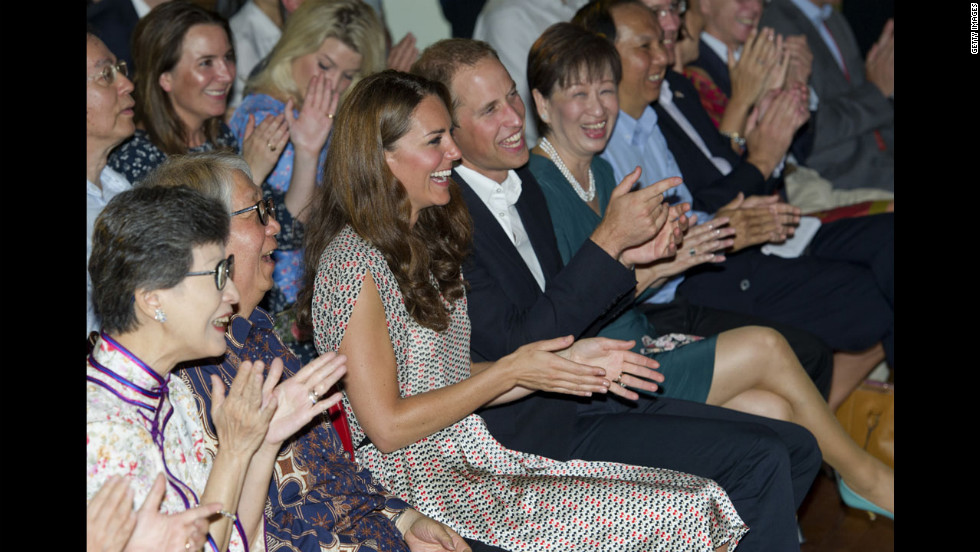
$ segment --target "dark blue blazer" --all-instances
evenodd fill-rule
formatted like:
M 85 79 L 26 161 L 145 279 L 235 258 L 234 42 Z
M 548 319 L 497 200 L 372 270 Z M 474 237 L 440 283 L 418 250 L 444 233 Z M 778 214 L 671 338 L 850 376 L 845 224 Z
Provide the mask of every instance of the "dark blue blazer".
M 527 166 L 517 171 L 522 181 L 522 191 L 516 207 L 546 279 L 546 291 L 542 291 L 517 250 L 488 208 L 458 173 L 453 170 L 453 178 L 460 188 L 473 220 L 474 240 L 470 255 L 463 263 L 463 275 L 470 287 L 467 293 L 468 309 L 472 325 L 471 354 L 474 361 L 492 361 L 509 354 L 526 343 L 572 334 L 577 338 L 595 335 L 603 325 L 631 305 L 636 283 L 634 274 L 589 239 L 565 267 L 562 262 L 544 195 Z M 577 401 L 572 396 L 537 392 L 521 400 L 480 411 L 493 435 L 507 447 L 551 457 L 565 458 L 572 441 L 571 426 L 575 416 Z
M 656 101 L 651 104 L 658 116 L 658 126 L 663 134 L 684 178 L 685 183 L 694 197 L 694 209 L 713 213 L 736 197 L 740 191 L 747 195 L 770 195 L 781 184 L 779 179 L 765 179 L 760 171 L 732 150 L 727 138 L 721 135 L 702 106 L 695 87 L 685 76 L 668 69 L 666 77 L 673 95 L 673 102 L 701 137 L 709 151 L 715 156 L 725 158 L 734 169 L 727 175 L 722 174 L 666 110 Z

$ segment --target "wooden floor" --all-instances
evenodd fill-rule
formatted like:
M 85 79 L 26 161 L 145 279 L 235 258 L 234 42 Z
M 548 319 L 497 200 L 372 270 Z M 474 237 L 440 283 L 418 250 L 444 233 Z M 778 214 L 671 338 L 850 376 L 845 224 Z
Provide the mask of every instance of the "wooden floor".
M 865 512 L 852 509 L 844 506 L 840 499 L 835 482 L 827 471 L 823 470 L 818 475 L 798 513 L 799 522 L 805 541 L 801 546 L 801 552 L 892 552 L 894 548 L 894 522 L 878 515 L 873 522 Z

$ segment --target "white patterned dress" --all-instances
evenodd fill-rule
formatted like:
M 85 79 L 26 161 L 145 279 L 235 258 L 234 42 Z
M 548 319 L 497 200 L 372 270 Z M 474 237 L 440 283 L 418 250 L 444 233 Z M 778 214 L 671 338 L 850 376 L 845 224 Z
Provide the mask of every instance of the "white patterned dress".
M 475 414 L 398 451 L 383 455 L 372 443 L 357 448 L 356 459 L 372 471 L 381 484 L 429 516 L 451 526 L 463 535 L 507 550 L 686 551 L 708 551 L 727 543 L 732 551 L 747 530 L 724 491 L 714 481 L 674 471 L 607 462 L 559 461 L 507 449 L 494 439 L 480 416 Z M 456 303 L 450 328 L 440 333 L 419 325 L 407 312 L 397 282 L 380 252 L 346 226 L 327 247 L 319 262 L 313 305 L 315 337 L 318 351 L 338 350 L 366 273 L 369 269 L 384 305 L 389 335 L 397 359 L 400 394 L 405 397 L 457 383 L 470 376 L 470 327 L 465 298 Z M 355 445 L 366 437 L 345 395 L 344 399 Z

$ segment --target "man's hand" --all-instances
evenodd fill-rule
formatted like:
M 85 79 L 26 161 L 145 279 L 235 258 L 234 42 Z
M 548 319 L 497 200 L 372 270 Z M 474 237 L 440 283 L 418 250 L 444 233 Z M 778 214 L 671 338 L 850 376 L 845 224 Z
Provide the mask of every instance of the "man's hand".
M 732 252 L 763 243 L 772 242 L 778 243 L 784 241 L 795 232 L 795 226 L 799 223 L 800 212 L 798 208 L 780 201 L 778 196 L 755 196 L 744 198 L 744 194 L 740 193 L 735 199 L 717 212 L 716 217 L 728 217 L 730 227 L 735 229 L 734 241 Z
M 470 548 L 459 534 L 449 527 L 432 519 L 412 509 L 404 511 L 397 525 L 402 532 L 405 540 L 412 552 L 441 552 L 445 551 L 466 552 L 471 552 Z
M 866 76 L 868 80 L 877 86 L 885 97 L 892 97 L 894 93 L 894 19 L 888 19 L 878 40 L 869 51 L 866 61 Z

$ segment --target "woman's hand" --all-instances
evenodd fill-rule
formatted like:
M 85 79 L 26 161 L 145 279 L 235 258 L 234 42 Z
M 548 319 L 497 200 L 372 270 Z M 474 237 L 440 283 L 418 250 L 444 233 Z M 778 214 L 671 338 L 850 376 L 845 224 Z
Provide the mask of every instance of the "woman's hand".
M 87 507 L 86 552 L 122 552 L 136 525 L 137 515 L 132 509 L 134 495 L 127 478 L 119 476 L 110 476 L 104 484 L 92 498 Z
M 732 88 L 731 101 L 743 103 L 747 106 L 754 105 L 766 90 L 781 86 L 786 68 L 782 62 L 788 63 L 788 56 L 783 55 L 783 40 L 781 35 L 777 36 L 772 28 L 763 28 L 759 30 L 753 30 L 744 44 L 740 59 L 736 62 L 730 49 L 728 55 L 728 64 Z M 780 76 L 778 69 L 783 72 Z
M 409 73 L 411 66 L 417 58 L 419 53 L 416 47 L 416 38 L 410 31 L 395 45 L 390 50 L 387 60 L 387 68 Z
M 676 205 L 672 205 L 667 208 L 667 215 L 664 225 L 652 238 L 643 244 L 625 249 L 619 259 L 626 265 L 646 265 L 662 259 L 673 257 L 682 241 L 688 225 L 688 220 L 685 214 L 690 208 L 690 203 L 684 202 Z
M 252 172 L 254 182 L 260 185 L 274 168 L 289 140 L 289 131 L 284 114 L 266 117 L 256 128 L 254 114 L 249 114 L 245 129 L 242 150 L 242 156 L 248 164 Z
M 211 412 L 221 449 L 226 454 L 250 457 L 262 443 L 269 428 L 269 424 L 277 408 L 277 399 L 270 389 L 263 390 L 263 373 L 264 364 L 260 361 L 246 361 L 241 363 L 226 398 L 225 386 L 218 375 L 211 375 L 213 401 Z M 275 381 L 279 380 L 276 374 Z M 279 368 L 281 375 L 281 362 Z
M 326 142 L 333 124 L 333 118 L 336 112 L 339 95 L 335 90 L 333 82 L 323 75 L 314 74 L 309 81 L 303 103 L 298 116 L 294 116 L 292 99 L 288 100 L 285 110 L 286 120 L 291 141 L 297 154 L 303 153 L 317 159 Z
M 213 503 L 199 506 L 181 512 L 170 514 L 161 513 L 160 508 L 166 487 L 166 479 L 162 473 L 157 477 L 138 514 L 135 529 L 125 549 L 126 552 L 187 552 L 187 550 L 200 550 L 204 545 L 208 536 L 208 518 L 218 513 L 223 508 L 221 503 Z
M 430 518 L 410 508 L 404 512 L 398 521 L 398 525 L 409 548 L 413 552 L 440 552 L 445 551 L 470 552 L 470 548 L 459 534 L 449 527 Z M 403 525 L 407 529 L 402 529 Z
M 270 423 L 265 442 L 277 451 L 284 441 L 307 424 L 316 416 L 324 412 L 341 400 L 341 392 L 336 392 L 327 397 L 322 397 L 346 372 L 346 357 L 329 351 L 313 360 L 293 376 L 273 388 L 279 405 Z M 265 384 L 275 383 L 282 371 L 282 361 L 277 357 L 273 362 Z
M 644 355 L 631 351 L 635 341 L 625 341 L 600 337 L 577 340 L 572 346 L 557 354 L 581 364 L 602 368 L 605 373 L 606 380 L 610 383 L 609 392 L 630 400 L 636 400 L 639 396 L 636 392 L 630 391 L 627 387 L 653 392 L 659 388 L 656 382 L 664 382 L 664 375 L 654 370 L 660 366 L 658 362 Z
M 568 354 L 554 354 L 573 345 L 572 335 L 558 338 L 529 343 L 497 361 L 496 366 L 511 370 L 516 381 L 516 387 L 581 396 L 590 396 L 594 393 L 605 393 L 610 383 L 604 379 L 605 373 L 602 369 L 577 363 L 568 359 Z

